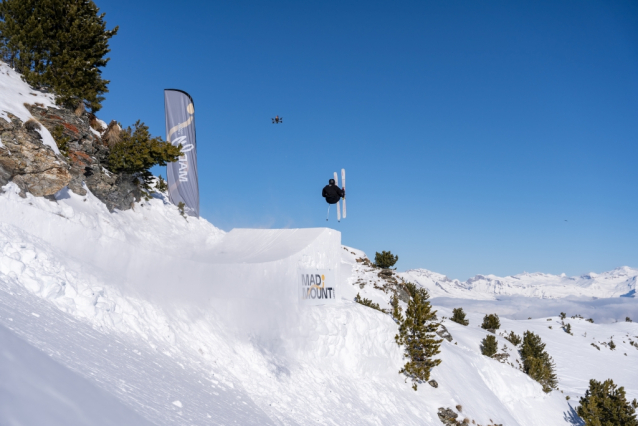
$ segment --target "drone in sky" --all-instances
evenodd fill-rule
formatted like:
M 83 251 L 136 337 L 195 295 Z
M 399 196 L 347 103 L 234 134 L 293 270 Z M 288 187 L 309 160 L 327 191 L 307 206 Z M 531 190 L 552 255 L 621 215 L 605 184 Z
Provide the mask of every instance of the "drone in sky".
M 272 118 L 272 123 L 275 124 L 283 123 L 283 117 L 279 117 L 278 115 L 274 118 Z

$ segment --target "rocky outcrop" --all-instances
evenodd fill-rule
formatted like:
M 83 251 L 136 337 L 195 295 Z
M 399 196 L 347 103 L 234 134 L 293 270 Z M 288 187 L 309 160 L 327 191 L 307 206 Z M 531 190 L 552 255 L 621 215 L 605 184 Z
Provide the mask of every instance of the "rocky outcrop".
M 10 182 L 14 182 L 21 190 L 22 197 L 28 192 L 36 196 L 46 196 L 54 194 L 69 184 L 73 177 L 69 167 L 63 156 L 57 154 L 47 145 L 43 143 L 40 133 L 32 126 L 24 126 L 21 120 L 12 114 L 8 114 L 9 121 L 0 117 L 0 139 L 2 143 L 0 147 L 0 187 Z
M 450 342 L 454 339 L 453 338 L 452 336 L 444 325 L 440 324 L 438 329 L 436 333 L 439 337 L 443 338 Z
M 458 416 L 459 415 L 449 408 L 439 407 L 437 414 L 442 423 L 447 426 L 454 426 L 461 425 L 461 423 L 457 421 Z
M 136 201 L 140 200 L 143 194 L 135 175 L 125 173 L 113 174 L 106 169 L 107 162 L 110 151 L 108 141 L 103 141 L 98 132 L 92 130 L 90 123 L 92 117 L 87 113 L 83 113 L 78 116 L 75 112 L 68 109 L 51 107 L 45 108 L 35 105 L 27 105 L 28 109 L 34 118 L 50 131 L 58 140 L 65 144 L 66 157 L 62 160 L 66 162 L 71 178 L 68 183 L 69 189 L 80 195 L 85 195 L 86 191 L 83 187 L 83 182 L 97 198 L 104 202 L 111 212 L 115 209 L 124 210 L 130 209 Z

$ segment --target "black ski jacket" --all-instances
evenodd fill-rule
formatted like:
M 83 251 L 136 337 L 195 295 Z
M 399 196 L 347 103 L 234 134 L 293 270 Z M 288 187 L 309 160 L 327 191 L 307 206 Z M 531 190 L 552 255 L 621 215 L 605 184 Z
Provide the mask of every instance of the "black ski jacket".
M 323 188 L 322 195 L 326 199 L 327 203 L 332 204 L 336 204 L 346 193 L 336 185 L 327 185 Z

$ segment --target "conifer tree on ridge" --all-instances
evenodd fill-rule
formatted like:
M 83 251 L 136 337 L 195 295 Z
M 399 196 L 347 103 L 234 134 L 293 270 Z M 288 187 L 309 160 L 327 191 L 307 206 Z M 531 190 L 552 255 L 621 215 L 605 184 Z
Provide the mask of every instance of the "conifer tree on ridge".
M 430 296 L 426 290 L 411 283 L 405 283 L 411 295 L 404 318 L 398 310 L 398 300 L 394 299 L 394 316 L 399 324 L 399 333 L 394 337 L 399 346 L 405 346 L 404 357 L 409 360 L 399 372 L 412 379 L 414 390 L 417 390 L 417 383 L 429 380 L 431 370 L 441 363 L 441 359 L 433 359 L 440 351 L 441 339 L 436 339 L 434 334 L 440 324 L 435 322 L 436 314 L 428 300 Z
M 553 369 L 555 369 L 553 360 L 545 350 L 545 344 L 541 341 L 540 336 L 530 331 L 525 331 L 523 337 L 523 342 L 520 352 L 523 363 L 523 371 L 533 379 L 541 384 L 544 392 L 548 393 L 557 388 L 558 381 Z
M 57 103 L 74 108 L 86 106 L 94 112 L 100 109 L 109 81 L 102 78 L 101 70 L 110 59 L 105 57 L 109 51 L 108 40 L 118 32 L 118 26 L 111 30 L 106 30 L 105 13 L 99 14 L 99 9 L 92 0 L 3 0 L 0 4 L 0 49 L 5 60 L 23 75 L 23 79 L 32 86 L 51 88 L 58 96 Z

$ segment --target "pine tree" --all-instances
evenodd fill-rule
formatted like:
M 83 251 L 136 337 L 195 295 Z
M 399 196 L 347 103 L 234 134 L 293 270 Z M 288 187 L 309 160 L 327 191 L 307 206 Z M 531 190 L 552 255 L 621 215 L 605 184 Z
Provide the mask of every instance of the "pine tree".
M 488 330 L 495 330 L 500 328 L 500 322 L 499 318 L 497 314 L 488 314 L 490 315 L 485 315 L 481 328 Z
M 631 403 L 627 401 L 624 387 L 617 388 L 611 378 L 601 383 L 591 378 L 589 387 L 584 396 L 580 398 L 580 405 L 577 410 L 578 415 L 582 418 L 586 426 L 638 426 L 638 421 L 636 418 L 635 409 L 638 408 L 638 403 L 635 398 Z
M 398 260 L 398 255 L 394 255 L 389 251 L 382 251 L 382 253 L 376 252 L 375 257 L 375 264 L 376 266 L 384 269 L 388 269 L 395 265 Z
M 481 343 L 481 353 L 486 356 L 491 357 L 496 354 L 498 349 L 498 345 L 497 340 L 495 336 L 490 334 L 483 339 Z
M 523 343 L 520 352 L 523 363 L 523 371 L 527 374 L 534 380 L 538 382 L 542 385 L 544 391 L 548 393 L 557 388 L 557 379 L 554 370 L 554 364 L 552 359 L 545 350 L 545 345 L 537 334 L 526 330 L 523 337 Z
M 505 337 L 506 341 L 507 340 L 515 346 L 518 346 L 522 341 L 521 337 L 518 335 L 517 335 L 512 331 L 507 335 Z
M 120 141 L 111 148 L 109 155 L 107 168 L 112 172 L 117 173 L 124 172 L 133 174 L 138 172 L 145 185 L 149 186 L 152 176 L 148 170 L 155 165 L 164 166 L 169 162 L 177 161 L 181 153 L 181 144 L 177 147 L 163 141 L 161 137 L 152 137 L 147 126 L 138 120 L 134 126 L 134 130 L 129 127 L 120 133 Z
M 454 308 L 453 311 L 453 315 L 451 319 L 451 321 L 453 321 L 462 325 L 466 326 L 469 324 L 469 320 L 466 320 L 466 315 L 462 307 L 458 308 Z
M 435 314 L 429 301 L 429 295 L 426 290 L 411 283 L 405 283 L 411 295 L 406 311 L 404 319 L 397 308 L 399 321 L 399 333 L 394 337 L 399 346 L 405 346 L 404 357 L 409 360 L 399 372 L 412 379 L 414 389 L 417 390 L 417 383 L 429 380 L 431 370 L 440 364 L 442 360 L 432 358 L 440 352 L 439 348 L 442 340 L 436 339 L 434 334 L 439 326 L 435 321 Z M 395 320 L 398 316 L 394 314 Z
M 4 58 L 22 74 L 25 81 L 35 87 L 49 87 L 58 95 L 57 102 L 74 108 L 83 103 L 93 111 L 100 109 L 109 81 L 101 78 L 101 70 L 110 59 L 105 57 L 110 50 L 108 46 L 109 39 L 117 33 L 118 27 L 107 31 L 104 19 L 105 13 L 99 14 L 99 10 L 92 0 L 3 0 L 0 4 L 0 44 Z
M 168 189 L 168 185 L 161 175 L 160 175 L 156 183 L 155 187 L 157 191 L 162 192 L 162 193 L 167 191 Z
M 401 312 L 401 308 L 399 304 L 399 300 L 397 295 L 395 292 L 391 300 L 392 312 L 392 316 L 396 323 L 400 325 L 404 320 L 404 318 Z

